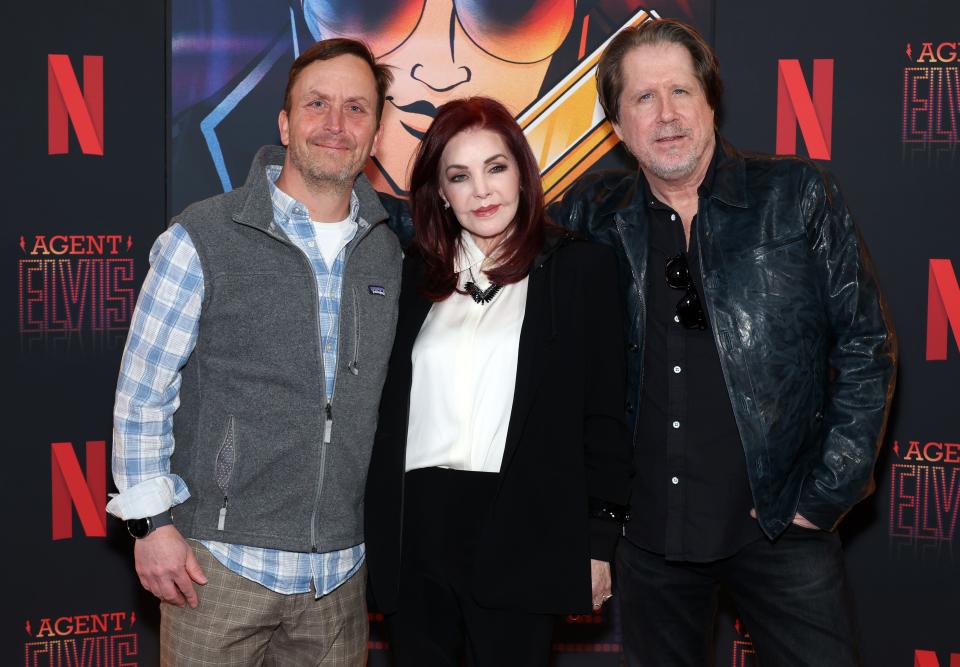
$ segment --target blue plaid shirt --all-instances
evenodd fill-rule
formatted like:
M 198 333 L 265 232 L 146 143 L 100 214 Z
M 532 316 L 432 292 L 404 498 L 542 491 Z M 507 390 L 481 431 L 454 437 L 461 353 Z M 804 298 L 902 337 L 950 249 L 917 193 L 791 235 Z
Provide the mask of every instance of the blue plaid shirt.
M 191 497 L 183 478 L 170 473 L 170 457 L 174 450 L 171 419 L 179 404 L 180 371 L 195 347 L 204 289 L 202 267 L 189 235 L 180 225 L 173 225 L 157 240 L 150 252 L 151 268 L 145 280 L 132 321 L 122 361 L 114 411 L 113 476 L 120 493 L 111 500 L 106 509 L 123 519 L 155 515 Z M 308 592 L 313 584 L 317 597 L 327 594 L 349 579 L 361 567 L 365 552 L 363 543 L 340 551 L 321 553 L 300 553 L 207 541 L 201 542 L 231 571 L 277 592 L 286 594 Z M 355 194 L 351 198 L 350 220 L 354 224 L 352 234 L 347 234 L 331 267 L 326 266 L 316 239 L 315 223 L 311 222 L 306 207 L 274 186 L 281 167 L 272 165 L 266 168 L 276 223 L 289 238 L 308 257 L 314 269 L 320 304 L 319 317 L 327 399 L 332 399 L 335 389 L 339 328 L 340 298 L 344 265 L 344 248 L 356 233 L 360 205 Z

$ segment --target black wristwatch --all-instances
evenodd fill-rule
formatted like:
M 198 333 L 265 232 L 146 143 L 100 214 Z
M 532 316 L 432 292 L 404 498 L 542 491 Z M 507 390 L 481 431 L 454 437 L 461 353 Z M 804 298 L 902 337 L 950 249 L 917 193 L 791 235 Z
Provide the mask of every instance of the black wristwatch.
M 150 534 L 159 527 L 172 524 L 173 523 L 170 511 L 166 511 L 162 513 L 154 516 L 136 519 L 127 520 L 126 524 L 129 534 L 136 539 L 142 539 Z

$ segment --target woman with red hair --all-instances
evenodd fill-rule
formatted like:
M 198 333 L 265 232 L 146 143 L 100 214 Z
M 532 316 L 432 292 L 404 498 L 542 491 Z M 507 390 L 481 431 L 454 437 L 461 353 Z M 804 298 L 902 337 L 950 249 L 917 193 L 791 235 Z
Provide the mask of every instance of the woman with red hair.
M 596 612 L 611 595 L 610 565 L 628 497 L 632 453 L 624 417 L 625 358 L 614 254 L 609 249 L 574 239 L 547 221 L 537 163 L 516 120 L 499 102 L 476 96 L 443 104 L 419 146 L 411 176 L 411 204 L 417 235 L 405 261 L 397 332 L 382 400 L 366 495 L 366 547 L 372 590 L 379 608 L 387 614 L 396 665 L 459 665 L 465 652 L 475 665 L 547 665 L 555 616 Z

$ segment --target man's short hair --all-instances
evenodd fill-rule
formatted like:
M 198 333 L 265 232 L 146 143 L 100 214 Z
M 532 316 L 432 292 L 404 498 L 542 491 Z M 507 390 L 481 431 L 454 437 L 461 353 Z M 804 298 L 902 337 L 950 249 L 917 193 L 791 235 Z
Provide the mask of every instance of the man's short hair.
M 284 96 L 283 109 L 289 114 L 291 107 L 291 93 L 297 79 L 302 71 L 313 62 L 330 60 L 343 55 L 351 55 L 359 58 L 368 64 L 374 77 L 377 91 L 377 118 L 378 124 L 381 118 L 387 90 L 393 79 L 393 73 L 387 65 L 377 63 L 375 58 L 370 50 L 363 42 L 347 38 L 332 38 L 317 42 L 299 56 L 290 67 Z
M 652 19 L 634 27 L 625 29 L 616 35 L 601 56 L 596 73 L 597 87 L 600 102 L 608 119 L 612 122 L 619 122 L 620 100 L 623 88 L 623 60 L 634 49 L 644 45 L 679 44 L 689 52 L 693 61 L 695 74 L 706 96 L 707 102 L 718 117 L 723 87 L 719 72 L 719 62 L 713 50 L 696 29 L 689 25 L 672 19 Z

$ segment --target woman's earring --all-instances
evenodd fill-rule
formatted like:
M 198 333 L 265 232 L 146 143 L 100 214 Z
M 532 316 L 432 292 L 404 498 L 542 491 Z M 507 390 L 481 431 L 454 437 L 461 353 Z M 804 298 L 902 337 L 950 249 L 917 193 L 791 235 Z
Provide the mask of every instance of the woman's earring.
M 443 205 L 444 209 L 449 209 L 450 207 L 450 202 L 444 199 L 443 201 Z

